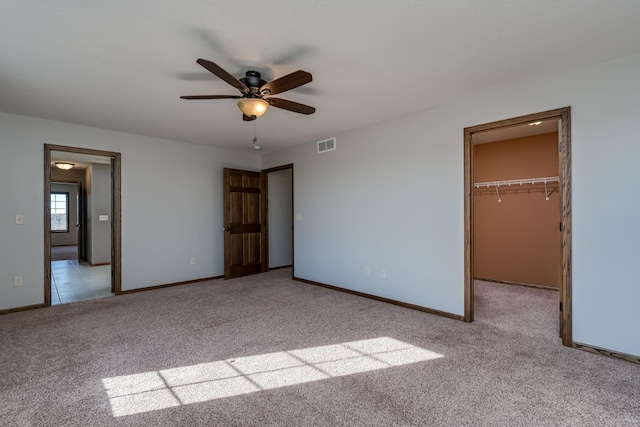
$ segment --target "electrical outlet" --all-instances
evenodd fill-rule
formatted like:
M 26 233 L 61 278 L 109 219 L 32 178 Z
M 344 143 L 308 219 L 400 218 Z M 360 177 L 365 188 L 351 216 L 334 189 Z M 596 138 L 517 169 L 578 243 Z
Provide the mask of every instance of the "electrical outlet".
M 192 257 L 190 263 L 192 264 L 190 265 L 195 265 L 197 260 L 196 261 L 196 257 Z
M 23 277 L 21 276 L 17 276 L 15 277 L 14 278 L 14 287 L 19 287 L 23 286 Z
M 369 266 L 365 266 L 364 269 L 364 274 L 368 276 L 369 274 L 370 276 L 370 268 Z
M 385 271 L 384 269 L 380 271 L 380 276 L 382 279 L 386 279 L 386 269 Z

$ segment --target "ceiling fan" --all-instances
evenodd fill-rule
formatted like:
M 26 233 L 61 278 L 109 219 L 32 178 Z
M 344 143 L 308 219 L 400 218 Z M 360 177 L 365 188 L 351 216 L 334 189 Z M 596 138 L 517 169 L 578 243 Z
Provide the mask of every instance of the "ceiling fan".
M 237 105 L 243 113 L 243 121 L 252 121 L 264 114 L 270 105 L 271 106 L 306 115 L 312 114 L 316 111 L 314 107 L 283 99 L 270 96 L 299 87 L 312 81 L 312 75 L 305 71 L 299 70 L 269 82 L 263 80 L 260 73 L 256 71 L 247 71 L 245 77 L 238 79 L 213 62 L 200 58 L 196 62 L 215 75 L 240 91 L 242 95 L 203 95 L 181 96 L 182 99 L 241 99 Z

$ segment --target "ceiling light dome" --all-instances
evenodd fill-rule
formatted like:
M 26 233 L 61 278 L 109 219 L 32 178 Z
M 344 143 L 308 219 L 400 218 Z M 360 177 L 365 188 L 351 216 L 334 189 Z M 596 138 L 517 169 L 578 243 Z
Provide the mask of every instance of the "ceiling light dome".
M 68 170 L 72 169 L 75 165 L 73 163 L 63 162 L 56 162 L 55 165 L 58 168 L 64 170 Z
M 238 106 L 244 115 L 251 117 L 253 116 L 258 117 L 262 116 L 267 110 L 269 106 L 268 102 L 262 99 L 258 98 L 246 98 L 238 101 Z

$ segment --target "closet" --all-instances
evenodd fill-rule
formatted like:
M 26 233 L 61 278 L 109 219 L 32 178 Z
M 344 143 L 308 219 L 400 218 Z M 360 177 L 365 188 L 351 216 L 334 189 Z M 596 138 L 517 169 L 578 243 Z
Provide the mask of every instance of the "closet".
M 473 142 L 473 167 L 474 279 L 559 288 L 561 279 L 559 170 L 558 157 L 558 131 L 537 134 L 500 139 L 499 133 L 490 141 Z M 524 125 L 523 134 L 536 132 Z

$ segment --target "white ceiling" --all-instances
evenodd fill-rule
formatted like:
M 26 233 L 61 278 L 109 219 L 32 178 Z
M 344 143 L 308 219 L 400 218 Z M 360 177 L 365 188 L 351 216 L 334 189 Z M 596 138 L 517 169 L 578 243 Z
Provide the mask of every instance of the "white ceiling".
M 314 74 L 312 83 L 277 96 L 317 107 L 317 113 L 307 116 L 272 108 L 258 122 L 258 142 L 267 151 L 330 137 L 359 127 L 441 105 L 497 85 L 520 82 L 640 51 L 640 0 L 523 0 L 443 1 L 375 0 L 359 1 L 327 0 L 321 1 L 275 0 L 268 2 L 233 0 L 167 0 L 53 1 L 3 0 L 0 16 L 0 111 L 207 145 L 251 150 L 252 123 L 243 121 L 234 100 L 182 101 L 178 96 L 197 94 L 238 94 L 236 90 L 196 64 L 197 57 L 212 60 L 239 78 L 249 69 L 257 69 L 268 80 L 302 69 Z

